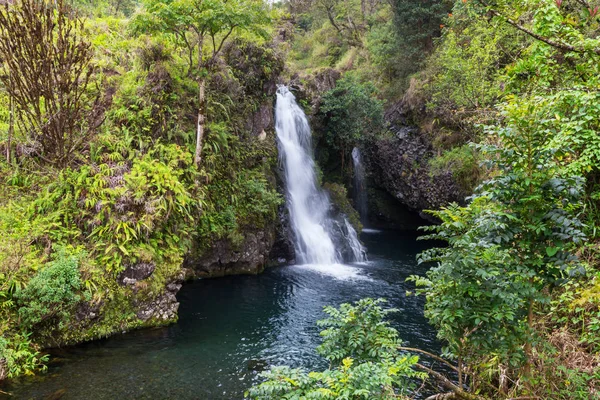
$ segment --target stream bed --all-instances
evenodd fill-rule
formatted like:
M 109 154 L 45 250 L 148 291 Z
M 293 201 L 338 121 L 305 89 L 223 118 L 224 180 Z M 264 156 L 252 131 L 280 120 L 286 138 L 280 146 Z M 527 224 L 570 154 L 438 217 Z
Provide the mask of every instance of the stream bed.
M 406 295 L 413 285 L 404 281 L 410 274 L 424 274 L 425 267 L 416 265 L 415 254 L 431 245 L 417 240 L 414 234 L 368 230 L 360 236 L 368 250 L 369 262 L 347 266 L 290 266 L 270 269 L 258 276 L 239 276 L 201 280 L 185 285 L 178 295 L 180 301 L 179 322 L 169 327 L 136 331 L 69 348 L 53 350 L 48 372 L 36 377 L 22 379 L 0 389 L 13 393 L 11 399 L 242 399 L 244 391 L 257 380 L 257 372 L 271 365 L 284 364 L 297 367 L 325 368 L 327 364 L 316 354 L 315 348 L 320 342 L 316 321 L 325 317 L 322 306 L 354 301 L 364 297 L 384 297 L 401 312 L 392 314 L 392 323 L 408 346 L 439 352 L 440 347 L 435 338 L 435 332 L 422 315 L 424 299 Z

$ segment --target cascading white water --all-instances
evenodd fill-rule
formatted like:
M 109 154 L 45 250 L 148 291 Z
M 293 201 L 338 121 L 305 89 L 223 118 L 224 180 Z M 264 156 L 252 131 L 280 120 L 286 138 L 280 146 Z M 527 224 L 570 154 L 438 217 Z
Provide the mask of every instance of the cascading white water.
M 297 104 L 294 96 L 286 87 L 282 86 L 277 91 L 276 114 L 276 129 L 278 140 L 280 158 L 284 167 L 287 192 L 287 206 L 289 211 L 292 228 L 295 234 L 295 249 L 299 263 L 329 265 L 343 262 L 333 242 L 346 241 L 354 253 L 354 248 L 360 248 L 364 258 L 364 250 L 357 237 L 356 232 L 348 222 L 347 227 L 348 233 L 347 237 L 336 237 L 330 215 L 331 204 L 327 195 L 318 187 L 312 155 L 310 128 L 305 114 Z M 355 257 L 354 261 L 363 261 L 363 259 Z
M 362 262 L 367 261 L 366 252 L 365 248 L 362 245 L 358 239 L 357 233 L 350 223 L 346 217 L 344 220 L 345 226 L 348 233 L 347 239 L 353 255 L 355 261 Z
M 365 171 L 360 150 L 355 147 L 352 151 L 352 156 L 354 169 L 353 188 L 354 199 L 356 208 L 359 213 L 363 225 L 366 225 L 368 218 L 367 193 L 366 188 Z

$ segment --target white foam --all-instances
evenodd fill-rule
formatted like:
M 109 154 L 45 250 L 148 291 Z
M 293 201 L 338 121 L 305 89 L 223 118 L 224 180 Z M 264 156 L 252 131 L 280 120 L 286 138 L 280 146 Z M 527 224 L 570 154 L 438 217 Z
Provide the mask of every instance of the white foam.
M 384 232 L 382 230 L 378 230 L 374 229 L 363 228 L 362 231 L 362 233 L 372 234 L 375 233 L 380 233 Z
M 331 264 L 327 265 L 323 264 L 304 264 L 295 266 L 295 267 L 316 272 L 325 275 L 341 280 L 372 280 L 367 276 L 362 274 L 362 269 L 342 264 Z

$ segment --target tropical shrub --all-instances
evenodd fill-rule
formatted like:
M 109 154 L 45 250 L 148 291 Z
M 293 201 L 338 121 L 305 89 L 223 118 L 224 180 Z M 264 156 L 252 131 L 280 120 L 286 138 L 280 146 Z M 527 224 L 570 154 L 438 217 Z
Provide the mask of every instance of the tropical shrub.
M 24 328 L 29 329 L 42 322 L 54 318 L 58 319 L 60 325 L 68 321 L 70 314 L 71 308 L 84 298 L 80 294 L 82 283 L 78 264 L 88 255 L 80 250 L 71 251 L 64 247 L 58 247 L 52 255 L 53 259 L 40 269 L 31 279 L 23 289 L 17 291 L 14 296 L 16 304 L 19 308 L 18 312 L 21 324 Z
M 384 300 L 363 299 L 351 304 L 342 304 L 339 308 L 325 307 L 324 311 L 330 317 L 317 323 L 326 329 L 320 333 L 324 342 L 316 349 L 319 354 L 331 362 L 330 368 L 321 372 L 307 372 L 302 369 L 292 369 L 288 367 L 274 367 L 260 376 L 266 381 L 253 387 L 245 394 L 252 399 L 261 400 L 272 400 L 285 398 L 354 399 L 390 399 L 405 398 L 414 386 L 414 379 L 424 379 L 426 375 L 413 369 L 419 357 L 399 353 L 398 348 L 400 344 L 398 333 L 384 318 L 389 314 L 398 310 L 382 307 Z
M 18 333 L 7 337 L 0 336 L 0 376 L 2 376 L 3 368 L 5 368 L 5 375 L 1 378 L 14 378 L 23 375 L 32 375 L 39 370 L 44 371 L 46 368 L 45 364 L 48 360 L 48 355 L 42 355 L 33 343 L 29 338 L 30 334 L 22 334 Z

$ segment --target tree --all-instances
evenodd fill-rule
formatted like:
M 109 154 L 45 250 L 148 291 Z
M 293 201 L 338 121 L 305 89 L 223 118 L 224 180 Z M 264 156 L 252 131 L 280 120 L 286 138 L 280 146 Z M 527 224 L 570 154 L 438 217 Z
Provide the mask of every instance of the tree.
M 345 156 L 350 152 L 352 148 L 363 142 L 370 135 L 374 135 L 380 132 L 384 128 L 383 103 L 375 97 L 376 89 L 371 83 L 362 84 L 357 77 L 351 74 L 347 74 L 337 82 L 336 87 L 323 95 L 319 111 L 324 123 L 325 137 L 329 146 L 340 152 L 343 168 Z
M 423 53 L 431 51 L 433 47 L 433 39 L 441 34 L 442 22 L 452 8 L 452 2 L 447 0 L 394 0 L 391 2 L 394 12 L 396 25 L 403 48 L 407 50 L 410 48 L 415 56 L 422 57 Z
M 144 12 L 137 16 L 133 23 L 135 31 L 142 32 L 150 29 L 167 33 L 173 36 L 180 47 L 186 51 L 186 57 L 189 63 L 189 74 L 195 77 L 198 83 L 198 108 L 196 138 L 196 145 L 194 162 L 197 167 L 200 163 L 206 122 L 206 78 L 214 70 L 216 62 L 224 45 L 230 38 L 235 31 L 245 31 L 266 37 L 267 34 L 263 26 L 270 22 L 269 13 L 265 3 L 261 0 L 144 0 Z
M 476 0 L 475 2 L 481 10 L 481 15 L 492 16 L 498 18 L 520 31 L 541 42 L 565 53 L 570 52 L 582 54 L 586 53 L 600 55 L 600 43 L 596 34 L 588 34 L 596 31 L 599 12 L 599 6 L 586 0 L 579 0 L 563 4 L 563 0 L 544 0 L 533 3 L 511 0 Z M 534 15 L 531 19 L 527 14 Z
M 340 36 L 352 46 L 361 46 L 362 42 L 362 34 L 366 31 L 364 1 L 361 2 L 361 8 L 356 1 L 324 0 L 317 0 L 316 4 L 326 15 L 330 23 L 336 30 Z
M 93 51 L 90 44 L 81 37 L 84 24 L 64 0 L 20 0 L 13 3 L 9 2 L 0 7 L 0 79 L 8 92 L 17 114 L 17 124 L 39 149 L 38 156 L 49 163 L 63 167 L 72 161 L 74 155 L 84 147 L 98 125 L 98 118 L 94 114 L 94 104 L 99 97 L 89 95 L 91 80 L 94 69 L 92 63 Z

